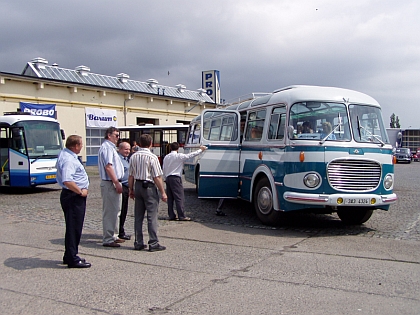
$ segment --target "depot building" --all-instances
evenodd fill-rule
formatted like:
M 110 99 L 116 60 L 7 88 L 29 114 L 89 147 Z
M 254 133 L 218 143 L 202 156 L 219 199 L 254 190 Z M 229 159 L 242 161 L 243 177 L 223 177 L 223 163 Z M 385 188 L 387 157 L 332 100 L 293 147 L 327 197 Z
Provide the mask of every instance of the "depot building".
M 85 145 L 81 153 L 82 161 L 89 165 L 95 165 L 97 160 L 97 154 L 104 137 L 104 131 L 109 127 L 150 124 L 159 125 L 187 124 L 205 108 L 215 108 L 218 101 L 218 92 L 212 88 L 219 84 L 208 79 L 213 77 L 217 79 L 219 71 L 207 71 L 202 74 L 206 79 L 205 86 L 196 90 L 189 90 L 182 84 L 171 87 L 162 85 L 154 79 L 150 79 L 145 82 L 131 80 L 128 74 L 122 73 L 112 76 L 92 73 L 88 66 L 79 66 L 74 69 L 68 69 L 60 67 L 56 64 L 49 65 L 48 61 L 42 58 L 35 58 L 26 64 L 21 74 L 16 74 L 0 72 L 0 114 L 18 110 L 31 112 L 31 114 L 53 117 L 57 119 L 66 136 L 76 134 L 83 137 Z

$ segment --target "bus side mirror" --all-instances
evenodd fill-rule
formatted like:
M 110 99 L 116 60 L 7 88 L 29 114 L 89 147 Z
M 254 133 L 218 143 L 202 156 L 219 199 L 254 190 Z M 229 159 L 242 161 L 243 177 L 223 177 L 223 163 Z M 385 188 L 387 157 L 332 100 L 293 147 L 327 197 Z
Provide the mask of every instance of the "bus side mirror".
M 62 140 L 63 140 L 67 139 L 65 137 L 65 133 L 63 129 L 60 129 Z

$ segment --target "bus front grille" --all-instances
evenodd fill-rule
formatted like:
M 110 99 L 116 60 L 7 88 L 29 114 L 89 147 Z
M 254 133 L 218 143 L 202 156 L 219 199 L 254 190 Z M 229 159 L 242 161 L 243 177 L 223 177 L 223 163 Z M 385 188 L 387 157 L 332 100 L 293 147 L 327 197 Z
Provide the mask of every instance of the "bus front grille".
M 381 167 L 377 162 L 366 160 L 338 159 L 329 163 L 327 171 L 329 183 L 335 189 L 342 191 L 352 192 L 356 191 L 360 192 L 371 191 L 375 189 L 379 185 L 381 177 Z

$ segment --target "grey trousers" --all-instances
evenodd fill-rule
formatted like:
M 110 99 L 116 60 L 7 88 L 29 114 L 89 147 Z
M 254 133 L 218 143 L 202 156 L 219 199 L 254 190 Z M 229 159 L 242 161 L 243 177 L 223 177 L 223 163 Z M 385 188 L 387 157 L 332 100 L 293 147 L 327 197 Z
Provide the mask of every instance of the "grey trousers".
M 184 190 L 182 182 L 182 178 L 178 176 L 168 176 L 166 179 L 166 190 L 168 201 L 167 199 L 168 209 L 168 215 L 171 220 L 176 218 L 174 211 L 174 203 L 175 203 L 178 216 L 179 220 L 185 218 L 184 207 Z
M 158 214 L 159 196 L 157 188 L 155 185 L 151 184 L 146 188 L 143 187 L 141 181 L 136 181 L 135 186 L 135 196 L 134 219 L 134 225 L 135 235 L 134 248 L 140 248 L 144 245 L 143 234 L 143 220 L 146 213 L 147 218 L 147 222 L 149 239 L 148 244 L 154 246 L 158 244 L 157 230 L 158 226 Z
M 114 236 L 116 228 L 118 225 L 118 216 L 120 211 L 121 201 L 121 194 L 118 194 L 112 182 L 101 180 L 101 193 L 103 204 L 103 218 L 103 244 L 110 243 L 114 242 Z

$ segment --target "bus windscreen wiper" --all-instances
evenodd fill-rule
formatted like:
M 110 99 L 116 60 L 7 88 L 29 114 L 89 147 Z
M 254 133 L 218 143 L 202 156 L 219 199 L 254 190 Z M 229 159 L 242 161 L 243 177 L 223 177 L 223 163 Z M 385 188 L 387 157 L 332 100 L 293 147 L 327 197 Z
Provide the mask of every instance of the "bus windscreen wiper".
M 371 138 L 375 138 L 379 143 L 380 141 L 381 145 L 382 146 L 386 145 L 385 144 L 379 137 L 373 134 L 368 130 L 360 124 L 359 118 L 357 116 L 358 127 L 360 140 L 361 138 L 361 134 L 360 129 L 363 129 L 366 133 L 367 135 L 373 137 Z M 372 139 L 371 141 L 373 142 Z

